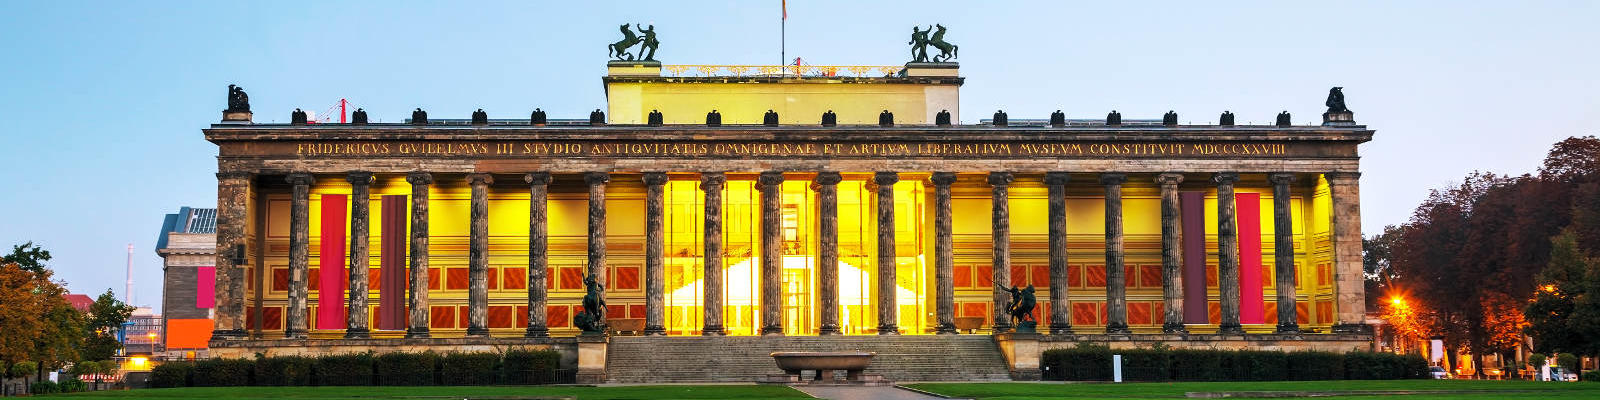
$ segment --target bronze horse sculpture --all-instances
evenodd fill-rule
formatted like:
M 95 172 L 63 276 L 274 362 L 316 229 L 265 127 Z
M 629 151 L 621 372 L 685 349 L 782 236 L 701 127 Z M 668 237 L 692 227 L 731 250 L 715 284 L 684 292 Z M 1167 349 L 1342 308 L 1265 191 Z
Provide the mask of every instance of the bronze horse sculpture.
M 634 55 L 627 52 L 628 49 L 638 44 L 642 41 L 629 27 L 627 24 L 623 24 L 619 27 L 625 38 L 615 43 L 608 45 L 608 56 L 613 57 L 617 60 L 626 60 L 630 61 L 635 59 Z
M 957 58 L 958 46 L 947 42 L 943 39 L 947 29 L 941 24 L 936 24 L 936 30 L 928 41 L 928 44 L 940 50 L 940 54 L 933 57 L 933 62 L 942 62 Z

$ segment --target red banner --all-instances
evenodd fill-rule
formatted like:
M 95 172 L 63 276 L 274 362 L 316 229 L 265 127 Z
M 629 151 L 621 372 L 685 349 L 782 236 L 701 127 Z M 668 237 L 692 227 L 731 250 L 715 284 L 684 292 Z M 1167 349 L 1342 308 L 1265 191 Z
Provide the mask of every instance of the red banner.
M 347 195 L 321 195 L 319 271 L 317 329 L 342 329 L 346 327 L 345 293 L 347 285 L 346 274 L 346 245 Z
M 1262 249 L 1261 230 L 1261 202 L 1259 193 L 1236 193 L 1239 253 L 1240 259 L 1239 283 L 1241 303 L 1240 308 L 1240 324 L 1265 324 L 1264 314 Z
M 407 224 L 407 195 L 384 195 L 381 199 L 380 267 L 376 284 L 379 291 L 379 305 L 377 311 L 377 330 L 402 330 L 406 328 L 407 312 L 405 302 L 408 283 L 406 270 Z
M 1208 324 L 1206 260 L 1207 256 L 1204 206 L 1205 202 L 1205 192 L 1195 191 L 1179 192 L 1181 216 L 1182 269 L 1184 301 L 1184 323 L 1189 324 Z

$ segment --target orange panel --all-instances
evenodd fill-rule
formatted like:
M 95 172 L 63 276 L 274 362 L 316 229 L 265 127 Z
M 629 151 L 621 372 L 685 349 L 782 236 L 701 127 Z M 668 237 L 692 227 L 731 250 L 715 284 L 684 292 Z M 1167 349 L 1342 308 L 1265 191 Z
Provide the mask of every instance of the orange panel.
M 509 328 L 513 327 L 514 320 L 513 315 L 515 308 L 512 306 L 490 306 L 487 310 L 487 325 L 491 328 Z
M 967 288 L 972 286 L 972 270 L 971 266 L 962 265 L 953 267 L 953 274 L 952 283 L 955 288 Z
M 1098 323 L 1099 319 L 1097 315 L 1098 304 L 1089 302 L 1074 302 L 1071 307 L 1072 313 L 1072 321 L 1074 325 L 1094 325 Z
M 1215 302 L 1208 302 L 1207 306 L 1208 314 L 1208 319 L 1211 324 L 1220 324 L 1220 304 Z
M 428 278 L 429 282 L 428 286 L 429 290 L 440 290 L 441 283 L 440 268 L 429 268 L 428 273 Z
M 1334 322 L 1333 313 L 1333 303 L 1330 301 L 1319 301 L 1317 304 L 1317 318 L 1319 323 L 1330 323 Z
M 584 277 L 584 267 L 564 267 L 559 269 L 560 273 L 560 288 L 564 290 L 579 290 L 584 289 L 583 277 Z
M 430 308 L 430 328 L 444 329 L 447 328 L 454 328 L 455 312 L 455 306 L 434 306 Z
M 974 268 L 975 288 L 981 289 L 994 287 L 992 266 L 975 266 Z
M 515 319 L 516 323 L 515 327 L 526 327 L 528 324 L 528 306 L 515 306 Z
M 632 266 L 626 267 L 614 267 L 617 281 L 613 283 L 614 287 L 619 290 L 636 290 L 640 289 L 639 279 L 640 273 L 640 267 Z
M 1309 304 L 1306 302 L 1296 302 L 1296 315 L 1297 323 L 1305 324 L 1309 323 Z
M 1102 265 L 1091 265 L 1086 267 L 1087 283 L 1087 287 L 1105 287 L 1107 283 L 1106 276 L 1106 268 Z
M 1048 265 L 1033 265 L 1031 268 L 1031 283 L 1037 288 L 1048 288 L 1050 277 Z
M 487 268 L 486 275 L 486 284 L 487 290 L 499 290 L 499 268 Z
M 504 269 L 504 289 L 509 290 L 525 290 L 527 287 L 526 267 L 509 267 Z
M 1267 302 L 1264 309 L 1265 317 L 1265 323 L 1271 325 L 1275 325 L 1278 323 L 1277 316 L 1277 302 Z
M 1010 271 L 1010 281 L 1009 285 L 1015 287 L 1020 287 L 1025 286 L 1028 282 L 1028 269 L 1026 266 L 1018 265 L 1011 265 L 1009 269 Z
M 1331 269 L 1329 264 L 1319 264 L 1317 267 L 1318 278 L 1316 283 L 1320 286 L 1325 286 L 1330 284 L 1331 280 Z
M 1067 286 L 1069 287 L 1080 288 L 1084 287 L 1082 279 L 1082 267 L 1078 265 L 1069 265 L 1068 269 Z
M 1097 303 L 1099 306 L 1099 313 L 1100 319 L 1099 323 L 1103 325 L 1107 323 L 1108 319 L 1107 304 L 1105 303 Z
M 966 317 L 984 317 L 988 316 L 988 303 L 980 302 L 973 302 L 969 303 L 961 303 L 961 316 Z
M 375 292 L 377 292 L 381 290 L 380 282 L 382 282 L 379 268 L 369 268 L 368 280 L 369 290 Z
M 620 305 L 613 304 L 605 306 L 607 318 L 613 318 L 611 317 L 622 318 L 625 316 L 627 310 L 625 305 Z
M 263 319 L 262 330 L 283 330 L 283 309 L 280 307 L 265 307 L 262 309 Z
M 1159 288 L 1163 287 L 1162 274 L 1162 266 L 1158 265 L 1140 265 L 1140 287 Z
M 547 326 L 551 328 L 557 328 L 568 327 L 571 322 L 570 318 L 568 316 L 569 306 L 547 306 Z
M 1127 320 L 1129 325 L 1150 325 L 1152 320 L 1150 303 L 1146 302 L 1131 302 L 1127 304 Z
M 458 321 L 457 326 L 465 328 L 470 326 L 469 315 L 469 306 L 458 306 L 457 309 Z
M 634 305 L 628 305 L 629 318 L 647 318 L 645 306 L 641 304 L 636 304 Z
M 287 291 L 289 286 L 289 271 L 285 268 L 274 268 L 272 271 L 272 291 Z
M 1274 271 L 1274 266 L 1270 265 L 1264 265 L 1262 275 L 1262 287 L 1276 287 Z
M 207 348 L 214 326 L 212 319 L 168 319 L 167 323 L 166 340 L 165 346 L 169 349 L 200 349 Z
M 469 288 L 470 272 L 467 268 L 451 268 L 447 269 L 447 277 L 448 275 L 446 286 L 447 290 L 465 290 Z
M 1206 265 L 1206 283 L 1207 287 L 1212 288 L 1218 287 L 1218 265 Z
M 307 279 L 307 287 L 308 291 L 317 291 L 320 287 L 320 268 L 309 268 Z

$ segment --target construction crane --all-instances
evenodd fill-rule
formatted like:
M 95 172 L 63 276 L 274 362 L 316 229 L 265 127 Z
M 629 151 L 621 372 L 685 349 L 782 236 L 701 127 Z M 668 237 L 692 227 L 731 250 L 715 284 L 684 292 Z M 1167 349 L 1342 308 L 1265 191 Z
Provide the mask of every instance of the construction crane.
M 338 119 L 337 123 L 343 124 L 347 123 L 347 109 L 348 103 L 346 99 L 341 98 L 337 103 L 327 108 L 325 112 L 314 118 L 309 118 L 307 123 L 333 123 L 331 115 L 334 114 L 334 110 L 338 109 Z

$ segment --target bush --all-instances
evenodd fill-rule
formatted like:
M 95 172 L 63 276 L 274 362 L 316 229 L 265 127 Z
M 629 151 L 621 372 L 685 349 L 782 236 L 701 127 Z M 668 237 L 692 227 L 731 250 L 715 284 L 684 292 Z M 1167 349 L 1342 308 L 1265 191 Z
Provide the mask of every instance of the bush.
M 58 387 L 58 393 L 69 393 L 82 392 L 87 390 L 87 384 L 82 380 L 75 378 L 69 378 L 61 381 Z
M 150 375 L 149 382 L 150 387 L 155 388 L 172 388 L 190 386 L 189 380 L 194 368 L 194 364 L 189 362 L 170 362 L 157 365 L 153 367 Z
M 1289 380 L 1336 380 L 1345 379 L 1344 355 L 1339 353 L 1308 351 L 1298 351 L 1286 353 L 1288 368 Z
M 316 384 L 322 386 L 367 386 L 373 384 L 374 368 L 374 356 L 370 353 L 358 353 L 354 354 L 334 355 L 323 356 L 316 359 L 315 372 Z
M 1573 371 L 1579 371 L 1580 369 L 1579 361 L 1578 357 L 1570 353 L 1561 353 L 1556 355 L 1556 361 L 1557 365 L 1566 370 Z
M 1224 357 L 1227 352 L 1218 350 L 1186 350 L 1174 350 L 1171 355 L 1171 364 L 1174 374 L 1174 379 L 1185 381 L 1223 381 L 1229 378 L 1228 372 L 1224 367 Z
M 388 353 L 377 356 L 374 361 L 374 367 L 376 374 L 376 384 L 386 386 L 423 386 L 435 384 L 434 373 L 438 355 L 432 352 L 424 352 L 422 353 Z
M 444 385 L 476 385 L 497 383 L 497 368 L 500 361 L 500 355 L 493 353 L 448 353 L 439 358 L 439 367 L 440 383 Z
M 1123 378 L 1127 381 L 1167 381 L 1172 379 L 1171 352 L 1163 347 L 1148 349 L 1137 349 L 1119 350 L 1112 353 L 1122 354 L 1123 370 Z
M 1289 379 L 1288 354 L 1280 351 L 1239 351 L 1234 352 L 1229 370 L 1232 380 L 1245 381 L 1280 381 Z
M 1400 356 L 1405 373 L 1399 378 L 1404 379 L 1431 379 L 1432 377 L 1430 366 L 1426 358 L 1420 355 L 1412 354 L 1408 355 Z
M 251 376 L 254 369 L 254 361 L 245 359 L 213 359 L 195 362 L 191 383 L 195 386 L 248 386 L 251 382 Z
M 514 385 L 555 383 L 557 379 L 555 375 L 559 367 L 561 357 L 560 353 L 552 350 L 510 350 L 505 353 L 502 360 L 502 369 L 504 373 L 505 383 Z
M 285 356 L 263 357 L 258 355 L 255 364 L 254 384 L 260 386 L 307 386 L 311 384 L 312 371 L 316 361 L 312 358 L 297 356 Z
M 1582 374 L 1580 379 L 1583 381 L 1588 381 L 1593 382 L 1600 381 L 1600 370 L 1592 370 Z
M 34 382 L 30 387 L 29 392 L 36 395 L 43 394 L 51 394 L 60 392 L 60 387 L 55 382 L 49 381 Z
M 1103 381 L 1111 379 L 1111 364 L 1112 360 L 1110 348 L 1085 342 L 1081 342 L 1074 349 L 1057 349 L 1045 351 L 1041 358 L 1041 366 L 1046 373 L 1045 379 L 1072 381 Z
M 1545 365 L 1547 357 L 1543 354 L 1537 353 L 1533 353 L 1528 356 L 1528 365 L 1536 369 L 1542 368 Z

